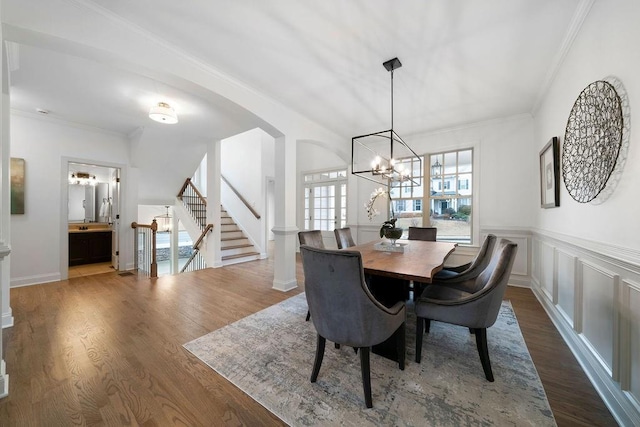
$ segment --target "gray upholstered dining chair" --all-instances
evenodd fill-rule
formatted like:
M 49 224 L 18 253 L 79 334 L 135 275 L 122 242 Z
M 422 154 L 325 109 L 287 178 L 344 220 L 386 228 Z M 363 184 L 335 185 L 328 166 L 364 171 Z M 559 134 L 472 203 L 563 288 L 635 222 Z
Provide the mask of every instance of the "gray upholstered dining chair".
M 298 232 L 298 237 L 300 246 L 307 245 L 312 247 L 324 249 L 325 247 L 323 240 L 322 235 L 320 230 L 312 230 L 308 231 L 304 231 Z M 305 321 L 309 321 L 310 317 L 310 313 L 308 310 Z
M 404 302 L 399 302 L 388 308 L 377 301 L 369 291 L 365 282 L 361 254 L 356 251 L 319 249 L 304 245 L 300 247 L 305 278 L 305 292 L 313 323 L 317 332 L 317 343 L 315 359 L 310 382 L 316 382 L 323 359 L 326 340 L 353 347 L 359 349 L 365 402 L 368 409 L 372 407 L 370 372 L 370 348 L 385 341 L 391 337 L 395 337 L 399 368 L 404 371 L 405 355 L 405 330 L 406 310 Z
M 475 258 L 470 262 L 466 264 L 454 267 L 446 267 L 434 275 L 433 280 L 442 284 L 452 283 L 456 282 L 463 281 L 477 277 L 488 265 L 491 259 L 497 239 L 496 235 L 488 234 L 480 248 Z
M 350 247 L 355 246 L 355 243 L 352 237 L 351 230 L 349 227 L 344 227 L 346 228 L 334 229 L 334 232 L 336 239 L 338 249 L 344 249 Z
M 320 230 L 311 230 L 307 231 L 302 231 L 298 232 L 298 236 L 300 245 L 306 245 L 318 248 L 325 248 L 321 232 Z
M 409 227 L 407 240 L 435 241 L 436 241 L 437 235 L 437 227 Z M 409 295 L 408 292 L 412 290 L 413 292 L 414 300 L 420 295 L 426 285 L 426 284 L 418 282 L 411 282 L 406 285 L 407 293 L 407 299 Z
M 437 227 L 408 227 L 408 240 L 436 241 L 437 235 Z
M 416 362 L 420 363 L 421 358 L 423 331 L 429 332 L 430 320 L 439 321 L 467 327 L 475 334 L 477 348 L 486 379 L 490 382 L 494 381 L 488 350 L 486 329 L 493 325 L 497 318 L 510 275 L 517 251 L 517 244 L 503 238 L 500 243 L 497 251 L 492 257 L 489 265 L 477 278 L 468 280 L 465 284 L 466 291 L 446 286 L 428 286 L 415 304 L 415 312 L 417 317 L 416 332 Z

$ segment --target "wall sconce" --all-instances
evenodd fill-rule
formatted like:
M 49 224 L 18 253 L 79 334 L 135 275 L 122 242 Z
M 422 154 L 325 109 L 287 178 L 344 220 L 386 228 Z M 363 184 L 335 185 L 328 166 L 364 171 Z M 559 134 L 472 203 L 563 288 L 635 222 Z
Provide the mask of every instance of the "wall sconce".
M 69 184 L 74 185 L 89 185 L 93 186 L 97 185 L 96 175 L 91 176 L 89 173 L 83 172 L 75 172 L 70 174 L 69 180 Z

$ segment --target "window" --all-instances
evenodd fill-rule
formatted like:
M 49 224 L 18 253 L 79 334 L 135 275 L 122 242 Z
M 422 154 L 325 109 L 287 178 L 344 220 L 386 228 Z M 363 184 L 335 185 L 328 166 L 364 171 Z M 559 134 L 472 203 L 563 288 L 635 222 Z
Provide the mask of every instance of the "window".
M 314 230 L 332 231 L 335 228 L 342 228 L 346 226 L 347 214 L 347 169 L 335 170 L 305 174 L 303 178 L 304 182 L 304 230 Z
M 473 149 L 462 150 L 440 153 L 430 155 L 429 169 L 430 181 L 429 203 L 430 207 L 430 224 L 438 228 L 438 240 L 442 240 L 468 244 L 472 244 L 472 211 Z
M 402 159 L 398 160 L 396 164 L 402 164 L 405 170 L 410 171 L 409 175 L 413 181 L 420 185 L 415 185 L 410 181 L 392 183 L 390 193 L 392 200 L 394 213 L 398 219 L 396 225 L 406 230 L 411 226 L 421 226 L 423 222 L 422 200 L 424 196 L 424 171 L 422 166 L 425 158 L 421 157 L 419 162 L 416 158 Z

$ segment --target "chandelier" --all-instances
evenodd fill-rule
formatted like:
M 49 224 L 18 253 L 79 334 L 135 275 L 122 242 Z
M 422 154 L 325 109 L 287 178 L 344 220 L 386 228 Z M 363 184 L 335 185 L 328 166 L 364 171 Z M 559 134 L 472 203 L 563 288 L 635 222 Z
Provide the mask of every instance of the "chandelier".
M 167 213 L 160 215 L 156 216 L 153 218 L 157 221 L 159 231 L 164 232 L 170 232 L 171 230 L 171 222 L 172 224 L 171 218 L 172 218 L 169 213 L 169 206 L 165 204 L 166 212 Z
M 393 78 L 394 70 L 403 66 L 397 57 L 382 63 L 386 70 L 390 72 L 391 80 L 391 128 L 380 132 L 357 136 L 352 138 L 352 174 L 383 185 L 392 185 L 405 182 L 405 185 L 421 185 L 419 176 L 422 176 L 422 160 L 393 129 Z M 413 171 L 417 171 L 415 178 Z

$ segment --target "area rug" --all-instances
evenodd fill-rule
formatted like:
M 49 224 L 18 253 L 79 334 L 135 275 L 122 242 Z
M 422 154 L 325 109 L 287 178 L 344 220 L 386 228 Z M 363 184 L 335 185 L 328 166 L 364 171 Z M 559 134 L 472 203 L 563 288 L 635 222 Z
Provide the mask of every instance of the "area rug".
M 487 332 L 495 383 L 486 382 L 475 345 L 475 338 L 464 328 L 432 321 L 430 333 L 424 336 L 421 364 L 415 363 L 415 318 L 412 307 L 408 307 L 407 336 L 407 364 L 404 371 L 399 370 L 396 362 L 371 354 L 371 378 L 374 408 L 367 409 L 364 402 L 359 357 L 351 348 L 335 349 L 331 343 L 327 343 L 324 360 L 316 384 L 309 381 L 315 354 L 316 334 L 312 321 L 305 322 L 307 307 L 304 293 L 287 300 L 185 344 L 185 348 L 288 424 L 292 426 L 344 425 L 349 426 L 524 426 L 552 426 L 556 425 L 543 388 L 527 349 L 510 303 L 503 303 L 498 320 Z

